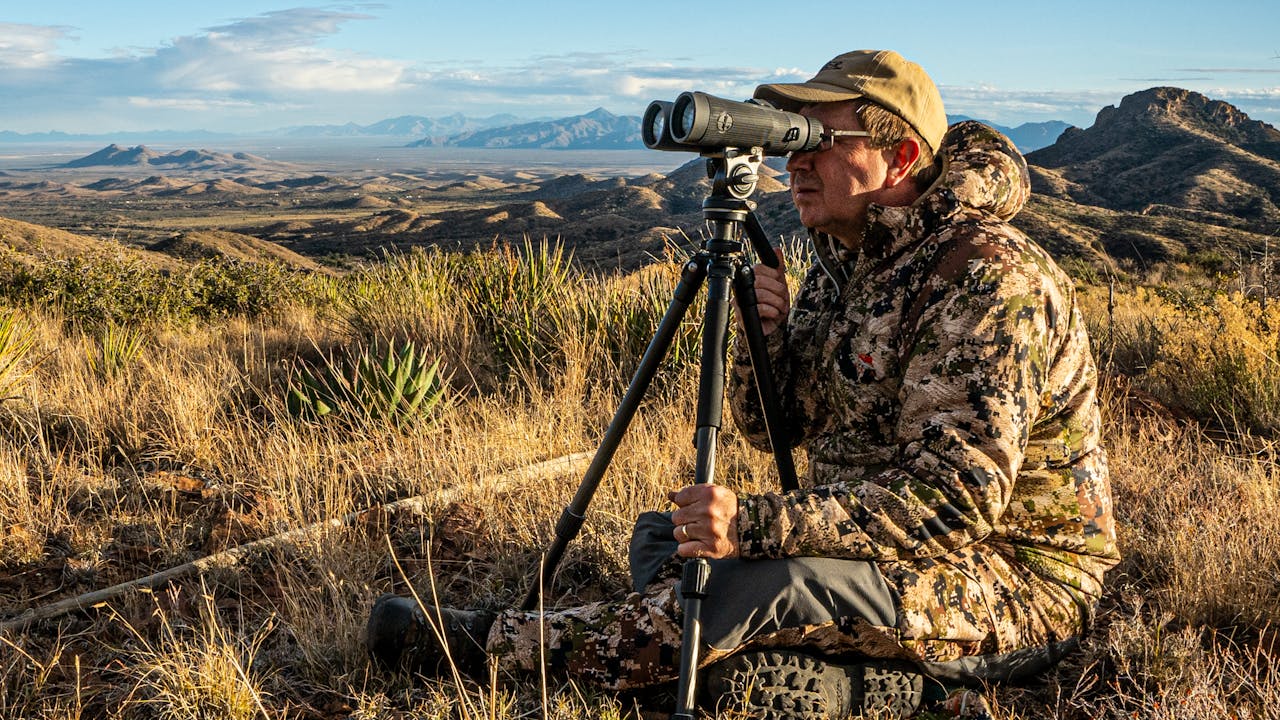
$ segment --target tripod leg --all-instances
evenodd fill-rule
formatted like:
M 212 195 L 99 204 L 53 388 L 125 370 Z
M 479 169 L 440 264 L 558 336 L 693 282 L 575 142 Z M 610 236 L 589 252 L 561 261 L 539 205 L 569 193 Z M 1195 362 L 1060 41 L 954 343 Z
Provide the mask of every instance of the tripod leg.
M 730 281 L 734 266 L 728 255 L 717 255 L 708 272 L 708 298 L 704 319 L 697 412 L 695 484 L 714 483 L 718 436 L 722 422 L 729 312 Z M 708 561 L 702 557 L 685 560 L 680 591 L 683 602 L 684 622 L 677 696 L 677 708 L 673 718 L 692 720 L 696 705 L 697 683 L 696 673 L 701 644 L 701 625 L 702 605 L 711 571 Z
M 541 588 L 548 587 L 568 545 L 580 531 L 585 519 L 585 513 L 660 364 L 665 356 L 687 311 L 707 277 L 711 257 L 701 252 L 685 264 L 672 299 L 632 379 L 580 484 L 570 505 L 564 509 L 555 526 L 555 540 L 545 554 L 540 581 L 533 582 L 521 609 L 530 612 L 539 606 Z
M 799 487 L 788 433 L 782 406 L 772 374 L 754 291 L 754 272 L 750 266 L 743 265 L 734 277 L 733 289 L 742 318 L 742 325 L 749 349 L 754 374 L 764 416 L 765 423 L 783 491 L 795 490 Z

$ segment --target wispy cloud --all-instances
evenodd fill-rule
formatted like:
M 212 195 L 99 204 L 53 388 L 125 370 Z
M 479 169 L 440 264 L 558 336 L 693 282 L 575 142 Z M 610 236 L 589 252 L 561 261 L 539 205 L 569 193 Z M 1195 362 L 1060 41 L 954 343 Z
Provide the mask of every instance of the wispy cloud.
M 220 99 L 130 97 L 125 99 L 129 106 L 148 109 L 177 110 L 187 112 L 255 112 L 261 109 L 261 104 L 255 102 Z
M 57 54 L 58 43 L 69 36 L 69 28 L 0 24 L 0 127 L 12 122 L 3 108 L 21 109 L 23 117 L 53 116 L 77 107 L 81 116 L 126 107 L 169 110 L 226 108 L 244 110 L 257 102 L 265 110 L 328 95 L 389 93 L 403 86 L 408 63 L 320 47 L 319 42 L 348 22 L 369 19 L 369 15 L 299 7 L 246 18 L 177 38 L 157 48 L 134 48 L 110 58 L 75 58 Z
M 681 91 L 694 89 L 735 98 L 749 97 L 756 84 L 763 82 L 783 82 L 804 80 L 810 73 L 789 69 L 766 70 L 744 66 L 678 66 L 674 64 L 647 62 L 632 52 L 580 53 L 535 57 L 524 63 L 503 67 L 423 70 L 408 79 L 420 90 L 463 94 L 477 101 L 514 104 L 549 103 L 565 97 L 576 98 L 576 104 L 607 104 L 625 111 L 627 105 L 641 108 L 649 100 L 673 97 Z
M 231 114 L 241 123 L 257 109 L 265 124 L 274 119 L 284 124 L 325 120 L 325 114 L 350 113 L 353 107 L 386 107 L 389 112 L 434 112 L 507 110 L 527 114 L 584 110 L 599 104 L 621 112 L 641 112 L 647 101 L 694 89 L 745 99 L 759 82 L 803 80 L 809 73 L 789 68 L 679 65 L 645 59 L 639 51 L 542 55 L 509 64 L 413 63 L 332 49 L 323 43 L 345 24 L 371 19 L 371 14 L 318 8 L 293 8 L 240 19 L 175 38 L 156 48 L 131 48 L 108 58 L 78 58 L 58 55 L 58 44 L 69 36 L 69 28 L 0 25 L 0 130 L 19 122 L 40 123 L 76 108 L 76 117 L 110 113 L 115 124 L 134 116 L 134 125 L 154 126 L 158 121 L 181 122 L 180 112 L 203 113 L 202 124 Z M 21 117 L 6 116 L 5 108 L 22 108 Z M 292 109 L 299 117 L 285 118 L 284 110 Z M 365 4 L 359 10 L 376 11 L 377 5 Z
M 65 38 L 70 37 L 71 28 L 59 26 L 40 26 L 0 22 L 0 68 L 23 69 L 40 68 L 57 62 L 56 50 L 59 42 Z
M 1088 126 L 1100 108 L 1120 101 L 1121 95 L 1114 91 L 1041 91 L 1017 90 L 988 86 L 953 86 L 943 85 L 940 89 L 948 113 L 984 119 L 1003 124 L 1018 124 L 1031 121 L 1063 120 L 1079 126 Z
M 1280 68 L 1239 68 L 1221 67 L 1211 68 L 1187 68 L 1174 70 L 1177 72 L 1183 72 L 1207 74 L 1263 74 L 1280 75 Z
M 282 47 L 296 47 L 311 46 L 324 37 L 336 33 L 343 23 L 353 20 L 373 20 L 374 15 L 339 12 L 314 8 L 294 8 L 285 10 L 267 12 L 256 17 L 240 19 L 228 24 L 206 28 L 207 36 L 227 39 L 242 47 L 266 50 Z

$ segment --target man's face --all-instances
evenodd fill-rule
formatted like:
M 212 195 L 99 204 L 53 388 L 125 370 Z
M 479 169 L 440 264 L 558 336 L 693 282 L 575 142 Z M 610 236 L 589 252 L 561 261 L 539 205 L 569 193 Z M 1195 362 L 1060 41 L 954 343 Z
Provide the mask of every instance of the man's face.
M 804 226 L 827 233 L 853 249 L 860 246 L 868 208 L 884 187 L 890 165 L 891 151 L 871 148 L 867 137 L 838 137 L 830 150 L 792 154 L 786 166 L 790 176 L 791 194 Z M 829 130 L 864 130 L 853 111 L 855 100 L 807 105 L 801 108 L 800 114 L 817 119 Z

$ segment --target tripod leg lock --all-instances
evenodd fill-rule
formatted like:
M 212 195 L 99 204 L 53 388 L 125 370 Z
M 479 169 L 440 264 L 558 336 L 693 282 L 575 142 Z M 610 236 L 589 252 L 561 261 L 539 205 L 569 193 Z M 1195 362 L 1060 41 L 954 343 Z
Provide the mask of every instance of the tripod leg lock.
M 699 558 L 688 560 L 684 563 L 682 570 L 682 576 L 680 588 L 680 594 L 683 599 L 695 598 L 702 599 L 707 596 L 706 588 L 709 581 L 711 570 L 709 563 L 704 559 Z
M 573 513 L 571 508 L 566 508 L 562 513 L 557 522 L 554 531 L 557 537 L 568 538 L 573 538 L 577 536 L 585 522 L 585 516 Z

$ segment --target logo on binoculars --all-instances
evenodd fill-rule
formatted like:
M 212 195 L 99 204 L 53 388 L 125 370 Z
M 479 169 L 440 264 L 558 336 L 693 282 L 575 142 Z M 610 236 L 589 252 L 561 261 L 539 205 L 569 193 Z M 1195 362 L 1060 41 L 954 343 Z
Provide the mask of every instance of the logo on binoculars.
M 799 139 L 800 133 L 800 128 L 796 127 L 791 127 L 784 133 L 783 141 L 785 143 L 793 142 Z
M 733 118 L 728 112 L 722 112 L 717 119 L 717 128 L 722 133 L 729 131 L 733 125 Z

